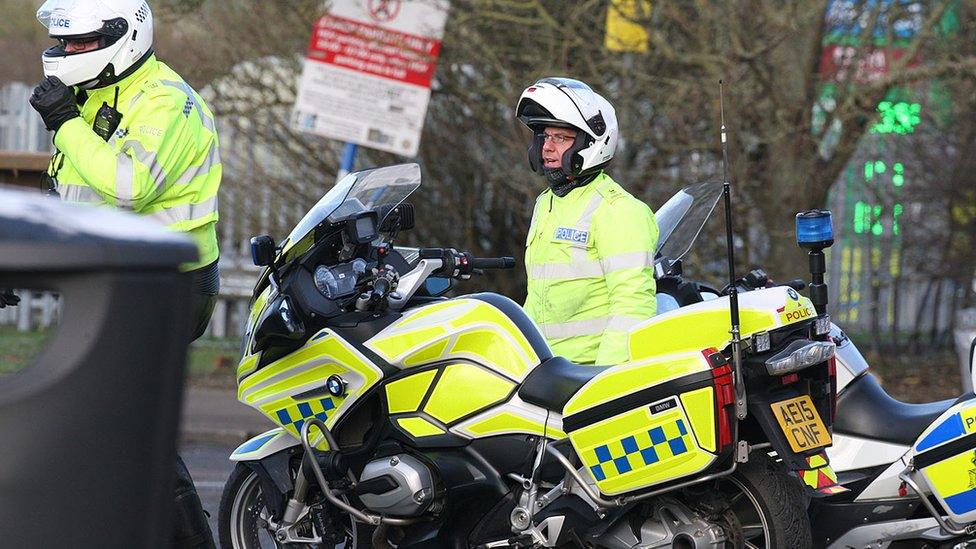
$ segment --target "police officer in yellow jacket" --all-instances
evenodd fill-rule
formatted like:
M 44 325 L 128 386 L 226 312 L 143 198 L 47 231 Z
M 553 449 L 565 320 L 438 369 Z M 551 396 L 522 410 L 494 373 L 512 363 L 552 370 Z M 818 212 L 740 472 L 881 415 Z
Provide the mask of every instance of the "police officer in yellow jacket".
M 153 29 L 152 13 L 144 0 L 47 0 L 36 15 L 59 44 L 43 52 L 42 59 L 46 78 L 36 87 L 30 101 L 54 136 L 56 150 L 47 174 L 63 200 L 112 206 L 154 219 L 171 230 L 184 232 L 194 239 L 200 252 L 198 261 L 181 266 L 181 270 L 191 272 L 194 280 L 193 339 L 203 333 L 212 313 L 219 284 L 216 230 L 218 189 L 222 174 L 214 116 L 201 98 L 182 78 L 154 56 L 152 47 Z M 173 545 L 179 547 L 214 547 L 213 538 L 190 476 L 181 459 L 177 458 Z
M 536 322 L 555 353 L 577 362 L 613 365 L 629 359 L 627 333 L 634 325 L 656 314 L 653 262 L 659 228 L 649 207 L 628 193 L 602 170 L 613 157 L 618 137 L 617 119 L 612 105 L 582 82 L 565 78 L 543 78 L 524 91 L 517 106 L 517 118 L 534 132 L 528 159 L 533 170 L 545 176 L 549 186 L 537 199 L 526 243 L 527 292 L 526 311 Z

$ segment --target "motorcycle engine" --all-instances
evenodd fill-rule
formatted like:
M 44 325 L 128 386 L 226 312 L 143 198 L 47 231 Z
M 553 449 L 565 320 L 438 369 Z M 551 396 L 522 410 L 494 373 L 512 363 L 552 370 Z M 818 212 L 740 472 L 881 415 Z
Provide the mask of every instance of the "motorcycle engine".
M 435 500 L 435 489 L 434 474 L 427 465 L 415 457 L 408 454 L 399 454 L 370 461 L 365 467 L 356 488 L 357 495 L 367 508 L 382 515 L 397 517 L 414 517 L 422 514 L 430 509 Z

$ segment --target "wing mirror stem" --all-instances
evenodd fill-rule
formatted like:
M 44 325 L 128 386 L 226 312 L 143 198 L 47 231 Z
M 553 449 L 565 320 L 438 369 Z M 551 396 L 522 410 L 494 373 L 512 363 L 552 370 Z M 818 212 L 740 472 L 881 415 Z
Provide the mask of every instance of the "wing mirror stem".
M 273 238 L 268 235 L 261 235 L 250 238 L 252 261 L 256 266 L 267 267 L 270 269 L 271 280 L 276 287 L 280 286 L 280 278 L 274 261 L 277 250 Z

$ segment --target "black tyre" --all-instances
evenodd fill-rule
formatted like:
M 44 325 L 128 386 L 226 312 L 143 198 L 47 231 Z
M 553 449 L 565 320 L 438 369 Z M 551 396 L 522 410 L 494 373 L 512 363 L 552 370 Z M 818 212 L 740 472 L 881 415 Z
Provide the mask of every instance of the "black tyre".
M 812 547 L 812 538 L 807 511 L 807 499 L 800 484 L 790 477 L 787 471 L 764 454 L 754 453 L 746 464 L 740 465 L 734 474 L 715 483 L 715 487 L 721 495 L 722 511 L 719 521 L 727 532 L 728 546 L 736 548 L 759 549 L 800 549 Z
M 287 548 L 303 547 L 307 545 L 283 544 L 277 542 L 268 523 L 271 518 L 270 513 L 266 506 L 258 476 L 249 466 L 239 462 L 226 482 L 220 504 L 218 523 L 220 545 L 224 549 L 239 549 Z M 314 544 L 315 548 L 352 549 L 370 547 L 370 529 L 354 521 L 349 517 L 345 517 L 349 522 L 343 521 L 344 540 L 334 544 L 330 543 Z M 304 534 L 309 535 L 313 530 L 311 519 L 305 516 L 306 524 L 300 524 Z

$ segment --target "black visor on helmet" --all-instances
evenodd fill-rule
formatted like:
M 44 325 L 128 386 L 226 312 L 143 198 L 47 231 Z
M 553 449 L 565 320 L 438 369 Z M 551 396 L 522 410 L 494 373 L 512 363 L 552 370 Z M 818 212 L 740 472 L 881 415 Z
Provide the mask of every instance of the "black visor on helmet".
M 57 40 L 58 44 L 44 51 L 44 55 L 51 57 L 55 56 L 60 57 L 74 55 L 103 49 L 113 44 L 126 35 L 128 31 L 128 22 L 123 18 L 114 18 L 116 19 L 106 20 L 101 28 L 93 32 L 77 35 L 64 36 L 62 35 L 50 37 Z M 93 50 L 74 52 L 68 52 L 66 48 L 69 42 L 76 41 L 88 42 L 97 39 L 100 41 L 97 49 Z

